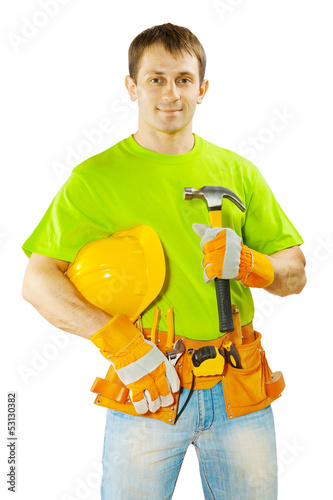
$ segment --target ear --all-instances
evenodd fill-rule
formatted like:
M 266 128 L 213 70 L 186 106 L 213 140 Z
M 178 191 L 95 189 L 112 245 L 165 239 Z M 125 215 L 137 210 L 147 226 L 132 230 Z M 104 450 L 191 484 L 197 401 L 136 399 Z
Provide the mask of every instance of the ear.
M 136 89 L 136 85 L 133 79 L 128 75 L 125 78 L 125 85 L 128 92 L 132 101 L 136 101 L 137 99 Z
M 199 96 L 198 94 L 197 104 L 201 104 L 205 95 L 208 90 L 209 86 L 209 82 L 206 78 L 202 83 L 199 90 Z

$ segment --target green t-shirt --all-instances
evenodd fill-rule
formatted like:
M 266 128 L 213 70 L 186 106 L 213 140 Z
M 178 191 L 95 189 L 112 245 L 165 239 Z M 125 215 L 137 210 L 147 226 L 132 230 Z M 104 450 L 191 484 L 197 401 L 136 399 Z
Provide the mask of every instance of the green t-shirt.
M 190 338 L 207 340 L 219 337 L 218 313 L 214 280 L 207 284 L 203 281 L 202 256 L 199 238 L 192 229 L 192 223 L 210 224 L 206 202 L 199 199 L 183 200 L 184 187 L 200 188 L 206 185 L 221 185 L 234 191 L 248 209 L 243 214 L 230 200 L 224 200 L 222 214 L 223 226 L 233 228 L 246 245 L 267 255 L 304 242 L 280 207 L 258 169 L 249 161 L 235 153 L 217 146 L 194 134 L 196 144 L 189 153 L 177 155 L 167 155 L 148 150 L 137 144 L 132 135 L 101 153 L 86 160 L 75 168 L 69 178 L 58 192 L 41 221 L 22 247 L 29 258 L 32 252 L 71 262 L 83 245 L 93 240 L 106 237 L 115 232 L 142 224 L 150 226 L 157 232 L 163 245 L 166 259 L 166 278 L 160 294 L 142 315 L 143 326 L 148 329 L 152 323 L 154 305 L 158 304 L 161 309 L 160 330 L 167 330 L 165 315 L 171 304 L 174 308 L 175 333 Z M 231 300 L 239 307 L 242 326 L 248 323 L 254 318 L 254 307 L 250 289 L 231 279 Z

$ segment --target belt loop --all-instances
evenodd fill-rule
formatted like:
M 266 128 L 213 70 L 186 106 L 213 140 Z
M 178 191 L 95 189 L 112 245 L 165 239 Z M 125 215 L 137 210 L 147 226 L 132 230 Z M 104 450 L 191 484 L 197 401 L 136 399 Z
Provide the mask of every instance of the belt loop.
M 233 331 L 229 333 L 228 338 L 235 346 L 243 344 L 242 343 L 242 333 L 240 315 L 239 310 L 236 305 L 232 305 L 232 311 L 233 317 L 234 329 Z

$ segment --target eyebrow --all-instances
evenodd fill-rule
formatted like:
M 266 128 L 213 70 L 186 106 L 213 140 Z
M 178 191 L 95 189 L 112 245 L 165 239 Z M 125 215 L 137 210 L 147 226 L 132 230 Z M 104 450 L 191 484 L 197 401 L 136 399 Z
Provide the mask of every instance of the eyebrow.
M 165 73 L 166 72 L 155 70 L 156 69 L 151 69 L 146 72 L 146 75 L 151 74 L 164 75 Z M 184 71 L 179 73 L 180 76 L 187 75 L 195 76 L 195 73 L 191 71 Z

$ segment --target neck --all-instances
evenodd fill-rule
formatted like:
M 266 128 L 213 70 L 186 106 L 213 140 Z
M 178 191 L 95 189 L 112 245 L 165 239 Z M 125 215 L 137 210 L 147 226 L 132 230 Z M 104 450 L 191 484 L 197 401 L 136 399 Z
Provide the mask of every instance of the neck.
M 133 137 L 138 144 L 146 149 L 159 153 L 173 155 L 183 154 L 187 153 L 193 149 L 195 140 L 191 129 L 187 130 L 185 129 L 175 133 L 170 133 L 153 130 L 148 133 L 143 131 L 139 129 L 133 136 Z

